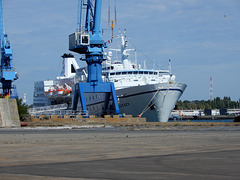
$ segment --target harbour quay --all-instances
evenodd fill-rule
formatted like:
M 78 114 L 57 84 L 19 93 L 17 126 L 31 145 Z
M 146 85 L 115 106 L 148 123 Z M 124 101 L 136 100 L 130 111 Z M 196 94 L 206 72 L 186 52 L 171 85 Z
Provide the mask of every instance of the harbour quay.
M 218 116 L 222 115 L 222 116 L 226 115 L 231 116 L 235 116 L 240 114 L 240 109 L 197 109 L 177 110 L 176 111 L 175 109 L 171 111 L 171 116 Z
M 217 120 L 225 120 L 229 119 L 230 121 L 230 119 L 234 120 L 236 116 L 234 115 L 209 115 L 201 116 L 197 115 L 199 116 L 195 115 L 197 116 L 171 116 L 170 115 L 169 120 L 214 120 L 212 121 Z
M 124 117 L 117 115 L 106 115 L 103 117 L 96 117 L 95 115 L 91 115 L 87 118 L 80 115 L 60 115 L 62 116 L 56 115 L 38 115 L 36 116 L 32 116 L 32 122 L 36 124 L 43 122 L 59 122 L 71 124 L 86 123 L 131 123 L 135 124 L 142 123 L 146 122 L 146 118 L 142 117 L 132 117 L 132 115 L 125 115 Z
M 230 119 L 234 120 L 240 113 L 240 109 L 193 109 L 189 110 L 172 110 L 171 114 L 169 118 L 171 120 L 223 120 Z

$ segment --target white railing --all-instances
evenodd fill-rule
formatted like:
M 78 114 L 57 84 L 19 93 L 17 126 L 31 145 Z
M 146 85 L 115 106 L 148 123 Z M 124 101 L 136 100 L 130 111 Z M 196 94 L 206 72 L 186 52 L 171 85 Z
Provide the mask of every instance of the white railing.
M 41 115 L 60 115 L 58 116 L 67 115 L 78 115 L 87 116 L 88 114 L 88 112 L 87 111 L 79 110 L 67 110 L 68 106 L 67 104 L 58 104 L 60 105 L 55 105 L 47 106 L 36 108 L 31 108 L 28 110 L 30 115 L 34 116 Z
M 68 105 L 66 104 L 61 104 L 57 105 L 46 106 L 35 108 L 31 108 L 28 110 L 29 114 L 33 115 L 41 113 L 49 112 L 54 111 L 66 109 L 68 108 Z
M 48 116 L 54 115 L 61 116 L 67 115 L 72 116 L 80 115 L 86 117 L 88 116 L 88 112 L 86 111 L 81 111 L 65 110 L 55 110 L 57 111 L 52 111 L 38 112 L 30 115 L 35 116 L 43 115 Z

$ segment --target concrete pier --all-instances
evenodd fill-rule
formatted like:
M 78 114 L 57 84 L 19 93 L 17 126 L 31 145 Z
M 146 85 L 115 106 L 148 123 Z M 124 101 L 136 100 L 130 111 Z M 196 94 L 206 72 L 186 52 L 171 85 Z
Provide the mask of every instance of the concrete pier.
M 20 123 L 18 111 L 16 100 L 17 99 L 8 99 L 0 98 L 0 126 L 1 128 L 14 127 L 20 127 Z

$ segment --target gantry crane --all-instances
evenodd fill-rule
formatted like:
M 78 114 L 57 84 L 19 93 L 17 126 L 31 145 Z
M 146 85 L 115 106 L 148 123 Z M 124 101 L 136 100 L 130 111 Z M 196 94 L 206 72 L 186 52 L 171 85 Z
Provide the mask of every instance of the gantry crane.
M 0 73 L 0 81 L 2 85 L 3 96 L 5 97 L 9 97 L 13 98 L 17 96 L 11 92 L 16 88 L 12 85 L 13 80 L 14 82 L 17 78 L 18 80 L 17 73 L 13 67 L 12 62 L 12 51 L 10 42 L 8 39 L 7 33 L 6 35 L 4 29 L 3 15 L 2 0 L 0 0 L 0 40 L 1 54 Z
M 80 100 L 82 109 L 85 113 L 87 110 L 84 93 L 106 93 L 106 95 L 103 112 L 105 113 L 108 111 L 109 105 L 110 97 L 112 97 L 113 104 L 115 108 L 115 113 L 120 115 L 119 109 L 115 87 L 113 82 L 103 82 L 102 77 L 102 63 L 105 59 L 104 58 L 104 50 L 107 46 L 102 37 L 101 20 L 101 10 L 102 0 L 79 0 L 79 8 L 78 27 L 77 31 L 69 36 L 69 50 L 81 54 L 85 55 L 84 61 L 86 61 L 88 68 L 88 73 L 87 82 L 82 82 L 75 84 L 75 91 L 73 101 L 73 110 L 77 110 L 78 100 Z M 82 19 L 84 23 L 82 25 Z

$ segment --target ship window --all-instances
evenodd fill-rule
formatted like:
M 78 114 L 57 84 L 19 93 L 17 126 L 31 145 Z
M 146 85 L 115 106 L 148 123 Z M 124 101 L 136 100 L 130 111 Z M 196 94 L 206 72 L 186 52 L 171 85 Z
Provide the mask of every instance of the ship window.
M 154 75 L 157 75 L 157 72 L 154 72 Z
M 148 74 L 148 71 L 144 71 L 144 74 Z
M 130 71 L 129 70 L 128 74 L 132 74 L 134 72 Z
M 126 75 L 128 73 L 126 72 L 122 72 L 122 75 Z
M 149 72 L 149 74 L 153 74 L 153 72 Z
M 115 69 L 114 68 L 114 66 L 111 66 L 111 70 Z
M 116 75 L 120 75 L 122 73 L 120 72 L 116 72 Z
M 110 75 L 115 75 L 115 73 L 110 73 Z
M 143 74 L 143 71 L 140 71 L 139 74 Z
M 89 101 L 91 101 L 91 97 L 89 97 Z
M 89 35 L 83 35 L 81 36 L 82 40 L 81 38 L 81 44 L 84 45 L 88 45 L 89 43 Z
M 138 74 L 138 71 L 134 71 L 134 74 Z

